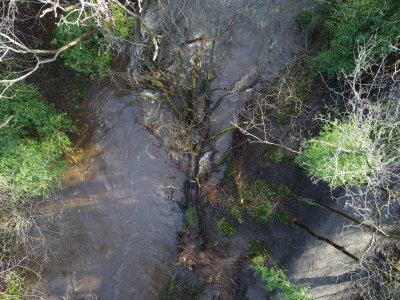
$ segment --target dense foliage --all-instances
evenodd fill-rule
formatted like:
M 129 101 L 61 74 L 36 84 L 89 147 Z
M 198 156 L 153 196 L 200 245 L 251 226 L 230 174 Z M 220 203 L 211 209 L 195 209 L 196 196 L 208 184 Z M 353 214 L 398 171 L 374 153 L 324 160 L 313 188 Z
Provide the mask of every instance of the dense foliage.
M 359 46 L 373 40 L 376 45 L 370 57 L 371 63 L 375 60 L 385 56 L 393 49 L 389 46 L 400 42 L 400 1 L 396 0 L 349 0 L 345 1 L 325 1 L 325 5 L 328 7 L 330 16 L 322 25 L 325 29 L 325 34 L 331 37 L 327 49 L 319 54 L 314 61 L 317 68 L 330 78 L 336 76 L 341 77 L 345 74 L 349 74 L 355 67 L 355 58 Z
M 129 39 L 129 37 L 132 33 L 135 21 L 133 17 L 126 16 L 123 10 L 114 3 L 111 8 L 112 17 L 110 21 L 105 22 L 102 24 L 105 31 L 106 35 L 123 39 Z
M 370 135 L 370 131 L 367 124 L 360 124 L 357 119 L 353 117 L 346 121 L 341 122 L 337 120 L 325 124 L 319 134 L 319 137 L 303 142 L 303 152 L 295 159 L 298 163 L 306 167 L 309 173 L 314 176 L 327 182 L 333 186 L 338 186 L 346 184 L 360 184 L 365 183 L 374 167 L 380 163 L 380 158 L 379 153 L 373 153 L 373 141 Z
M 69 14 L 68 19 L 72 24 L 62 24 L 55 29 L 54 36 L 52 44 L 57 47 L 61 47 L 67 44 L 73 40 L 94 29 L 97 30 L 87 38 L 83 40 L 60 55 L 61 58 L 67 66 L 78 72 L 88 74 L 92 76 L 98 74 L 102 76 L 106 75 L 107 67 L 111 59 L 111 51 L 113 44 L 117 44 L 124 39 L 128 38 L 132 32 L 134 23 L 134 18 L 125 16 L 123 10 L 115 5 L 111 5 L 111 16 L 109 20 L 104 20 L 100 27 L 89 18 L 85 23 L 74 24 L 75 19 L 79 18 L 77 14 Z
M 101 77 L 106 74 L 106 69 L 111 59 L 110 49 L 107 43 L 105 43 L 103 35 L 98 30 L 89 37 L 89 38 L 82 40 L 79 44 L 74 46 L 61 54 L 60 57 L 67 66 L 78 72 L 85 73 L 93 76 L 98 73 Z M 64 24 L 56 27 L 52 44 L 57 47 L 61 47 L 94 28 L 94 24 L 88 24 L 87 26 L 71 25 L 68 26 Z
M 11 190 L 12 194 L 17 198 L 23 195 L 32 196 L 47 195 L 58 186 L 65 163 L 61 157 L 71 149 L 71 143 L 65 131 L 72 128 L 72 124 L 65 114 L 58 113 L 53 106 L 46 102 L 38 90 L 32 85 L 22 83 L 13 86 L 8 92 L 9 98 L 0 100 L 0 120 L 6 120 L 11 117 L 9 124 L 0 130 L 0 188 Z

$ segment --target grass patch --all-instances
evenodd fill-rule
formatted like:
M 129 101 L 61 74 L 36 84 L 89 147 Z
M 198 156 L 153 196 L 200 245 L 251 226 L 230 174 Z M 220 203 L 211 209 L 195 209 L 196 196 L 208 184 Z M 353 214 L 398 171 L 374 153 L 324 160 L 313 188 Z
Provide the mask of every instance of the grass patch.
M 217 221 L 217 230 L 220 235 L 227 236 L 232 236 L 235 232 L 235 227 L 231 224 L 224 218 L 222 218 Z

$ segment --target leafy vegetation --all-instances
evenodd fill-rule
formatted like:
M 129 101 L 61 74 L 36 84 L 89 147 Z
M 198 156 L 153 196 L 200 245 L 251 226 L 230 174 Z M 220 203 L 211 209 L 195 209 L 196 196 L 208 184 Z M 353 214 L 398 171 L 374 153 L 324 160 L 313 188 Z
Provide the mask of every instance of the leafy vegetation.
M 276 121 L 279 123 L 283 124 L 284 123 L 295 113 L 295 109 L 291 106 L 287 106 L 278 112 L 278 113 L 276 117 Z
M 113 3 L 111 6 L 111 21 L 104 21 L 102 25 L 106 33 L 106 35 L 115 37 L 123 39 L 128 39 L 132 33 L 134 28 L 135 18 L 126 15 L 122 8 L 117 5 Z
M 285 161 L 285 157 L 284 153 L 282 149 L 278 147 L 274 148 L 273 148 L 267 151 L 265 155 L 266 157 L 266 162 L 267 164 L 272 163 L 280 163 Z
M 375 166 L 379 165 L 381 158 L 380 154 L 371 152 L 373 142 L 369 128 L 369 124 L 360 124 L 355 117 L 351 117 L 346 121 L 341 121 L 335 120 L 324 125 L 318 137 L 304 142 L 302 153 L 296 158 L 296 162 L 306 167 L 308 172 L 315 177 L 323 180 L 334 186 L 338 186 L 346 184 L 355 184 L 359 185 L 366 182 L 371 172 Z
M 83 40 L 76 45 L 62 53 L 60 57 L 67 66 L 78 72 L 93 76 L 97 75 L 104 76 L 107 74 L 107 67 L 111 59 L 111 39 L 126 39 L 132 33 L 134 21 L 134 17 L 127 17 L 121 8 L 115 4 L 111 6 L 111 20 L 104 20 L 101 27 L 103 31 L 97 28 L 96 24 L 89 18 L 87 22 L 75 25 L 73 24 L 62 24 L 56 27 L 52 44 L 56 47 L 61 47 L 66 44 L 88 32 L 95 30 L 89 37 Z M 69 22 L 73 22 L 78 18 L 78 14 L 68 14 Z
M 23 299 L 23 288 L 24 278 L 16 273 L 17 272 L 8 272 L 4 277 L 4 281 L 2 284 L 0 278 L 0 300 L 8 300 L 12 299 L 15 300 L 19 300 Z
M 65 65 L 78 72 L 90 75 L 92 77 L 97 74 L 103 77 L 106 73 L 107 66 L 111 59 L 111 54 L 109 46 L 105 41 L 102 32 L 96 31 L 89 37 L 83 40 L 77 45 L 67 50 L 60 55 L 60 58 L 64 61 Z M 73 25 L 66 25 L 64 24 L 56 27 L 52 44 L 57 48 L 67 44 L 73 40 L 81 36 L 85 33 L 95 29 L 95 25 L 90 23 L 85 26 Z
M 269 292 L 279 290 L 278 297 L 282 299 L 295 300 L 309 300 L 313 299 L 308 293 L 308 288 L 296 286 L 292 286 L 290 282 L 286 277 L 282 270 L 274 267 L 270 268 L 264 266 L 264 261 L 261 257 L 257 257 L 252 259 L 252 263 L 250 267 L 257 275 L 261 277 L 261 278 L 264 283 L 264 289 Z
M 7 126 L 0 131 L 0 188 L 10 190 L 14 197 L 47 195 L 58 187 L 65 164 L 62 156 L 71 150 L 71 143 L 65 131 L 73 129 L 72 123 L 65 115 L 56 111 L 54 107 L 45 101 L 39 91 L 32 85 L 22 83 L 13 86 L 8 92 L 9 98 L 0 100 L 0 120 L 6 120 L 12 117 Z
M 63 155 L 71 151 L 71 143 L 65 131 L 73 129 L 72 123 L 65 114 L 57 112 L 53 106 L 45 101 L 40 92 L 32 85 L 24 83 L 14 84 L 8 91 L 5 98 L 0 101 L 0 116 L 1 124 L 6 124 L 0 131 L 0 247 L 2 260 L 0 266 L 0 273 L 4 274 L 4 282 L 0 282 L 0 299 L 22 299 L 24 279 L 17 269 L 11 272 L 2 268 L 13 266 L 14 261 L 23 261 L 19 256 L 22 247 L 29 240 L 33 225 L 32 217 L 34 210 L 32 203 L 32 197 L 49 195 L 55 189 L 60 186 L 60 180 L 66 164 L 63 159 Z
M 308 288 L 300 286 L 293 286 L 287 278 L 283 271 L 276 267 L 265 267 L 265 261 L 267 257 L 267 251 L 262 241 L 255 240 L 249 243 L 248 255 L 250 259 L 250 268 L 254 271 L 256 275 L 260 276 L 264 284 L 264 289 L 269 292 L 278 291 L 278 296 L 280 299 L 297 300 L 309 300 L 313 299 L 308 293 Z
M 343 77 L 343 73 L 348 74 L 355 68 L 355 58 L 359 45 L 363 45 L 372 39 L 376 40 L 376 46 L 368 59 L 372 63 L 378 59 L 383 57 L 393 50 L 390 46 L 399 42 L 400 38 L 400 2 L 396 0 L 348 0 L 346 1 L 328 1 L 324 4 L 328 7 L 330 16 L 323 25 L 325 29 L 325 35 L 330 37 L 327 49 L 318 54 L 314 61 L 315 67 L 329 77 Z
M 296 17 L 295 22 L 298 26 L 302 28 L 306 28 L 310 26 L 312 22 L 313 18 L 312 11 L 309 9 L 308 9 L 301 11 Z
M 272 209 L 274 194 L 265 182 L 264 180 L 259 179 L 250 184 L 245 184 L 241 187 L 240 192 L 240 196 L 243 202 L 243 204 L 250 216 L 251 216 L 257 221 L 263 224 L 267 224 L 269 220 L 272 213 Z
M 257 257 L 261 257 L 265 259 L 267 256 L 267 250 L 266 246 L 264 242 L 260 240 L 250 240 L 248 246 L 248 256 L 252 261 L 252 259 Z
M 40 91 L 35 86 L 22 82 L 26 77 L 37 70 L 41 70 L 56 58 L 55 51 L 48 51 L 48 35 L 59 20 L 61 24 L 54 31 L 53 48 L 60 48 L 86 33 L 88 37 L 59 55 L 65 64 L 75 71 L 93 76 L 98 74 L 105 75 L 111 56 L 111 45 L 117 44 L 114 40 L 128 37 L 133 29 L 133 18 L 125 17 L 123 9 L 113 6 L 107 1 L 71 1 L 39 3 L 35 1 L 14 1 L 4 3 L 2 20 L 1 59 L 0 132 L 0 299 L 22 299 L 35 297 L 26 295 L 25 270 L 30 270 L 29 275 L 39 275 L 40 262 L 30 260 L 41 255 L 47 235 L 41 231 L 48 226 L 49 218 L 54 218 L 53 211 L 57 209 L 49 205 L 43 210 L 43 198 L 48 197 L 59 186 L 62 173 L 65 167 L 64 156 L 69 155 L 72 146 L 66 132 L 73 129 L 73 123 L 66 115 L 57 111 L 53 105 L 48 103 Z M 51 81 L 68 79 L 70 72 L 66 75 L 61 72 L 49 72 L 49 78 L 33 78 L 33 82 L 43 81 L 42 88 L 55 95 L 66 94 L 56 88 Z M 74 11 L 82 13 L 79 22 L 81 26 L 75 25 L 66 26 L 62 19 L 55 20 L 54 15 L 61 11 L 68 12 Z M 95 19 L 99 20 L 103 15 L 107 15 L 111 5 L 111 18 L 104 19 L 104 25 L 88 21 L 93 17 L 91 13 L 100 13 Z M 66 104 L 70 99 L 64 97 Z M 72 13 L 70 17 L 78 17 Z M 113 39 L 106 37 L 112 35 Z
M 229 211 L 230 214 L 239 224 L 243 224 L 244 223 L 244 219 L 242 210 L 238 205 L 234 204 L 232 204 L 231 206 L 230 204 Z
M 234 234 L 235 233 L 235 229 L 233 225 L 228 222 L 225 218 L 222 218 L 217 221 L 217 230 L 219 234 L 226 236 L 230 236 Z
M 276 195 L 281 199 L 293 198 L 294 196 L 293 192 L 291 190 L 288 185 L 282 184 L 277 184 L 275 185 L 274 186 L 274 190 Z
M 184 218 L 187 225 L 194 229 L 198 228 L 198 217 L 194 208 L 193 207 L 189 207 L 185 210 L 184 214 Z

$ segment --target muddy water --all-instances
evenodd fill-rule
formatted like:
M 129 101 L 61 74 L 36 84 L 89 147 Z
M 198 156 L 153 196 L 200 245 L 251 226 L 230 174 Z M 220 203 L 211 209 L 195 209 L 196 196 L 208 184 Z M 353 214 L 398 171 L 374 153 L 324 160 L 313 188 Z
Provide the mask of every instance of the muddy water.
M 172 199 L 178 197 L 177 191 L 171 198 L 171 190 L 162 187 L 168 185 L 179 185 L 182 178 L 176 178 L 177 170 L 165 163 L 168 159 L 167 153 L 160 147 L 158 142 L 142 125 L 141 100 L 124 92 L 119 92 L 109 87 L 100 88 L 99 84 L 93 87 L 89 97 L 82 110 L 81 129 L 89 128 L 83 135 L 79 145 L 84 151 L 77 157 L 78 163 L 67 172 L 65 180 L 66 187 L 59 196 L 65 204 L 65 215 L 62 220 L 62 233 L 55 244 L 55 257 L 45 268 L 45 279 L 48 299 L 59 299 L 66 296 L 73 298 L 87 298 L 94 294 L 100 299 L 155 299 L 165 282 L 168 268 L 175 263 L 176 251 L 176 232 L 180 225 L 181 219 L 179 209 Z

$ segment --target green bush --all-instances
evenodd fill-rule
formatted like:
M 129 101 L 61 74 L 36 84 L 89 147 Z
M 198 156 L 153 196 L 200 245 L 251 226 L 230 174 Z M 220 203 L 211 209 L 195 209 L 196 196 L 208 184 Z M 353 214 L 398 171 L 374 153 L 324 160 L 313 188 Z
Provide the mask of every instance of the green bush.
M 257 221 L 266 225 L 269 220 L 272 213 L 272 202 L 275 195 L 263 180 L 259 179 L 250 184 L 244 184 L 240 191 L 240 195 L 244 203 L 244 205 L 248 213 Z
M 297 14 L 295 21 L 296 25 L 303 29 L 304 29 L 310 26 L 312 22 L 313 17 L 312 12 L 310 9 L 306 9 Z
M 278 148 L 273 148 L 266 152 L 265 157 L 266 155 L 266 162 L 267 164 L 272 163 L 280 163 L 285 161 L 285 157 L 284 153 L 282 149 L 277 147 Z
M 107 67 L 111 59 L 111 41 L 109 37 L 124 39 L 128 39 L 133 30 L 135 18 L 126 16 L 122 8 L 118 7 L 115 3 L 110 6 L 111 16 L 110 20 L 105 20 L 98 26 L 90 19 L 85 23 L 81 23 L 78 25 L 68 25 L 62 24 L 55 29 L 54 36 L 52 44 L 58 48 L 66 44 L 79 37 L 83 34 L 97 27 L 96 32 L 86 39 L 62 53 L 60 57 L 67 66 L 78 72 L 91 75 L 92 77 L 97 74 L 101 76 L 106 76 Z M 74 22 L 78 18 L 78 14 L 71 14 L 67 17 L 70 22 Z
M 229 207 L 229 212 L 230 214 L 239 224 L 243 224 L 244 220 L 244 219 L 243 215 L 242 210 L 238 205 L 234 204 L 233 204 Z
M 23 299 L 23 290 L 24 278 L 16 273 L 14 272 L 8 272 L 4 277 L 4 282 L 5 283 L 1 284 L 1 278 L 0 281 L 0 300 L 19 300 Z
M 283 184 L 276 184 L 274 187 L 275 192 L 276 196 L 277 196 L 282 199 L 292 198 L 295 196 L 291 190 L 287 185 Z
M 248 256 L 251 260 L 255 258 L 259 257 L 263 258 L 263 260 L 266 258 L 267 254 L 267 249 L 263 241 L 259 240 L 250 240 L 248 246 Z
M 254 257 L 252 261 L 250 268 L 260 277 L 264 283 L 264 289 L 269 292 L 279 290 L 278 297 L 282 299 L 295 300 L 309 300 L 313 299 L 308 293 L 308 288 L 299 286 L 292 286 L 290 282 L 286 277 L 282 270 L 274 267 L 270 268 L 264 266 L 264 259 L 261 257 Z
M 305 166 L 307 170 L 312 176 L 325 181 L 333 187 L 348 184 L 353 185 L 359 185 L 366 182 L 370 173 L 376 166 L 380 164 L 380 157 L 379 153 L 374 153 L 373 141 L 369 129 L 369 124 L 360 124 L 356 117 L 351 117 L 346 121 L 342 121 L 334 120 L 333 122 L 325 124 L 317 138 L 306 141 L 302 144 L 303 148 L 302 153 L 296 158 L 296 162 L 302 166 Z
M 71 143 L 65 131 L 73 128 L 72 124 L 65 114 L 58 113 L 53 106 L 46 102 L 38 90 L 30 84 L 21 83 L 13 86 L 6 94 L 11 98 L 5 98 L 0 101 L 0 120 L 5 120 L 12 116 L 11 122 L 0 130 L 0 187 L 11 191 L 14 197 L 25 195 L 30 196 L 47 195 L 58 187 L 65 164 L 63 160 L 63 155 L 71 150 Z
M 198 228 L 198 217 L 194 208 L 193 207 L 189 207 L 185 210 L 184 214 L 184 218 L 187 225 L 194 229 Z
M 217 221 L 217 230 L 219 234 L 226 236 L 230 236 L 234 234 L 235 233 L 235 229 L 234 226 L 229 223 L 225 218 L 222 218 Z
M 89 37 L 83 40 L 76 45 L 61 53 L 60 57 L 63 61 L 65 65 L 78 72 L 93 76 L 97 74 L 103 77 L 106 73 L 106 69 L 111 59 L 111 54 L 109 45 L 105 40 L 101 31 L 97 31 Z M 67 26 L 63 24 L 59 26 L 55 29 L 52 45 L 58 48 L 63 46 L 94 28 L 94 24 L 89 24 L 83 25 L 71 25 Z M 70 18 L 75 18 L 78 16 L 71 16 Z
M 107 35 L 122 38 L 127 40 L 133 31 L 135 20 L 133 17 L 126 16 L 122 8 L 115 4 L 111 4 L 111 10 L 112 16 L 111 21 L 102 23 L 103 27 Z
M 400 1 L 396 0 L 348 0 L 339 2 L 334 1 L 330 4 L 331 8 L 331 15 L 325 23 L 325 35 L 331 36 L 328 48 L 317 56 L 314 61 L 315 66 L 329 77 L 342 76 L 342 72 L 349 74 L 354 68 L 358 45 L 363 44 L 372 39 L 376 39 L 376 47 L 374 48 L 370 58 L 372 64 L 373 61 L 383 57 L 391 51 L 389 45 L 398 43 L 400 40 Z
M 278 296 L 280 299 L 297 300 L 309 300 L 313 299 L 307 292 L 308 288 L 300 286 L 292 286 L 290 282 L 286 277 L 283 271 L 275 266 L 270 268 L 266 267 L 265 264 L 266 258 L 268 257 L 267 250 L 263 242 L 259 240 L 254 240 L 249 242 L 248 251 L 248 256 L 250 260 L 250 268 L 261 278 L 264 283 L 264 289 L 269 292 L 277 290 L 279 291 Z

